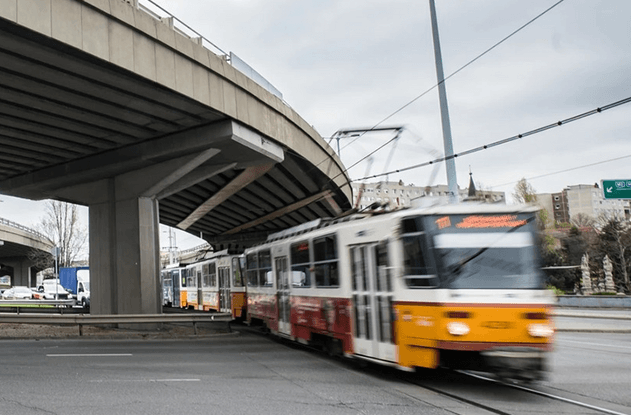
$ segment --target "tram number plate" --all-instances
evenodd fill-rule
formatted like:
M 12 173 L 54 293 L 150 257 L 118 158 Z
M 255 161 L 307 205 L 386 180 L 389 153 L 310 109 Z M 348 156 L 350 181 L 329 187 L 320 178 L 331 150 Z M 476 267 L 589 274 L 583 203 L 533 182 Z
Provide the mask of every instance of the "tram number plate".
M 512 323 L 505 321 L 486 321 L 481 324 L 482 327 L 484 327 L 492 329 L 508 329 L 512 327 Z

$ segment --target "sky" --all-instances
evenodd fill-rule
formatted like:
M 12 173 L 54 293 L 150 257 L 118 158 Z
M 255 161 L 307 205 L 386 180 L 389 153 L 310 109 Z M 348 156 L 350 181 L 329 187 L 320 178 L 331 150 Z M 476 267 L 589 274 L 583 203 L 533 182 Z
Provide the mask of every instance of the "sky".
M 341 158 L 353 180 L 378 175 L 368 181 L 387 180 L 419 185 L 447 184 L 444 162 L 382 177 L 387 172 L 424 163 L 444 155 L 443 139 L 430 15 L 429 0 L 153 0 L 225 52 L 234 52 L 283 93 L 283 99 L 327 140 L 340 129 L 405 126 L 398 140 L 366 159 L 370 153 L 394 137 L 393 132 L 372 133 L 340 140 Z M 631 2 L 627 0 L 449 0 L 435 0 L 454 153 L 460 153 L 538 129 L 631 97 Z M 478 189 L 505 192 L 510 204 L 516 183 L 524 177 L 538 193 L 558 192 L 569 185 L 598 183 L 604 179 L 631 179 L 631 102 L 548 130 L 456 158 L 458 186 L 468 187 L 470 170 Z M 0 195 L 0 217 L 29 226 L 38 223 L 43 215 L 42 202 L 31 202 Z M 200 242 L 190 235 L 178 233 L 177 245 L 187 248 Z M 163 15 L 147 0 L 140 2 Z M 163 230 L 163 246 L 168 246 L 167 232 Z

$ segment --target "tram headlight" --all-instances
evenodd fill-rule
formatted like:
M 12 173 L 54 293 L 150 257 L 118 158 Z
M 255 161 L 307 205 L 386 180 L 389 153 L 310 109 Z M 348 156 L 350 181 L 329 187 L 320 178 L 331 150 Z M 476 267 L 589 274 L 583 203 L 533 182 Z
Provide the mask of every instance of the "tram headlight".
M 453 321 L 448 323 L 446 327 L 448 332 L 452 335 L 457 336 L 463 336 L 469 333 L 470 329 L 468 325 L 464 323 L 460 322 L 455 322 Z
M 547 324 L 532 324 L 528 326 L 528 333 L 533 337 L 551 337 L 554 333 L 554 328 Z

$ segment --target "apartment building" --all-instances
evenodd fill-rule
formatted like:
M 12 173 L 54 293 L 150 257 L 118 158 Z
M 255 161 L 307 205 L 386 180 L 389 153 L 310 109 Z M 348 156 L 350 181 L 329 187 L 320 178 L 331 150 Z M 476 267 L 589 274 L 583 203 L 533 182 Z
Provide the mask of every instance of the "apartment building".
M 540 205 L 548 211 L 548 217 L 558 223 L 571 223 L 572 219 L 576 219 L 580 213 L 595 220 L 604 219 L 610 219 L 629 220 L 631 217 L 631 201 L 620 199 L 605 199 L 602 190 L 597 184 L 592 185 L 580 184 L 578 185 L 571 185 L 567 187 L 560 192 L 556 193 L 537 194 L 537 200 Z
M 376 202 L 383 204 L 387 203 L 391 208 L 404 207 L 410 206 L 415 199 L 430 198 L 441 201 L 447 202 L 449 198 L 449 190 L 447 185 L 423 186 L 416 186 L 413 184 L 405 184 L 401 181 L 397 182 L 385 182 L 363 183 L 353 183 L 353 190 L 354 204 L 357 204 L 359 210 L 364 209 Z M 505 192 L 480 191 L 473 188 L 474 195 L 469 195 L 471 189 L 461 189 L 458 187 L 459 198 L 461 201 L 466 200 L 476 200 L 485 201 L 491 203 L 506 203 Z

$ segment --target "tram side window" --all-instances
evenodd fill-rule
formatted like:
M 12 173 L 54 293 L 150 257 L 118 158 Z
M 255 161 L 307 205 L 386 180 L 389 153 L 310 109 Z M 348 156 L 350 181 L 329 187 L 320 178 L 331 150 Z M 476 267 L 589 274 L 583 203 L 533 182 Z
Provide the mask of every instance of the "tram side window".
M 252 253 L 247 255 L 246 260 L 246 267 L 247 286 L 253 287 L 258 285 L 258 253 Z
M 205 288 L 210 287 L 210 281 L 209 264 L 203 264 L 202 267 L 202 287 Z
M 196 267 L 191 268 L 187 269 L 187 286 L 193 288 L 197 286 L 197 280 L 196 282 L 197 277 L 196 272 Z
M 314 251 L 314 264 L 316 287 L 339 287 L 338 264 L 336 235 L 330 235 L 318 239 L 314 239 L 313 243 Z
M 391 271 L 389 266 L 388 257 L 388 246 L 387 242 L 381 242 L 379 245 L 375 246 L 374 256 L 376 260 L 377 278 L 377 291 L 381 291 L 392 292 Z
M 271 259 L 271 254 L 269 250 L 264 250 L 259 252 L 259 256 L 258 260 L 259 266 L 259 282 L 260 286 L 267 287 L 271 287 L 273 284 L 272 268 Z
M 292 287 L 300 287 L 305 288 L 311 286 L 311 279 L 309 270 L 310 266 L 310 258 L 309 241 L 304 241 L 298 243 L 292 244 L 290 248 L 291 254 L 291 269 L 292 275 L 291 280 Z
M 404 281 L 409 288 L 428 288 L 438 286 L 438 279 L 434 272 L 432 273 L 426 262 L 425 255 L 427 251 L 426 235 L 421 226 L 420 219 L 407 219 L 403 221 L 403 231 L 406 232 L 402 235 L 404 264 Z
M 217 281 L 216 262 L 215 264 L 214 262 L 209 264 L 209 278 L 210 286 L 213 287 L 217 286 Z
M 244 285 L 241 262 L 239 257 L 233 257 L 232 260 L 233 283 L 233 287 L 243 287 Z

